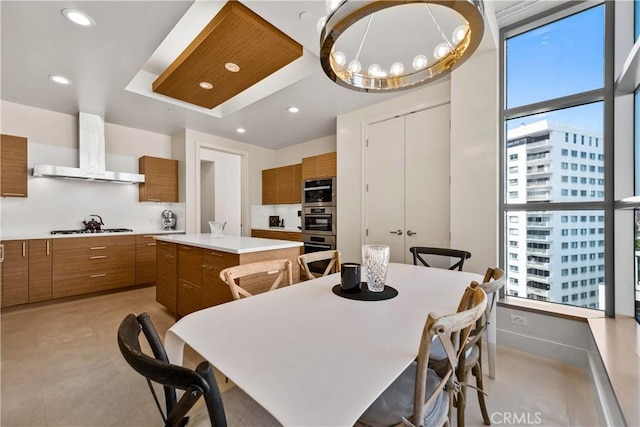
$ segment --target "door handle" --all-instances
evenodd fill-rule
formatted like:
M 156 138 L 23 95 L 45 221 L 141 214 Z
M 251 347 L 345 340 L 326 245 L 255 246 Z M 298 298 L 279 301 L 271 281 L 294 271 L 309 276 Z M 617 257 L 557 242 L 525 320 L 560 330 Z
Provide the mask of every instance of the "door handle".
M 414 232 L 410 230 L 408 230 L 407 233 L 408 236 L 412 236 L 419 233 L 415 232 Z
M 401 229 L 399 229 L 395 231 L 390 231 L 390 234 L 402 235 L 403 233 Z

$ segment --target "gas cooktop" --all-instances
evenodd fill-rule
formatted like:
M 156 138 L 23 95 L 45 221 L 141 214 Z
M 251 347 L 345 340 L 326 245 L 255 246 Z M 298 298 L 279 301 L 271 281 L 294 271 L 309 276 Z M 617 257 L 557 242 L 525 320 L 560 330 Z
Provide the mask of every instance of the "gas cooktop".
M 108 229 L 94 230 L 81 229 L 73 230 L 51 230 L 51 234 L 55 235 L 56 234 L 83 234 L 106 233 L 130 232 L 132 232 L 132 229 L 124 228 L 106 228 Z

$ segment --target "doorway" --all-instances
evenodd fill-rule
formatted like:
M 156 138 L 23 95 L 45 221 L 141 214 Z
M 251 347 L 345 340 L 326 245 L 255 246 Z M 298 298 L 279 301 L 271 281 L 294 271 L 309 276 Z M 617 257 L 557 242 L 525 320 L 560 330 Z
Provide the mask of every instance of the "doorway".
M 227 222 L 223 234 L 237 236 L 242 235 L 242 188 L 241 155 L 204 148 L 200 149 L 200 230 L 204 233 L 210 232 L 209 221 Z

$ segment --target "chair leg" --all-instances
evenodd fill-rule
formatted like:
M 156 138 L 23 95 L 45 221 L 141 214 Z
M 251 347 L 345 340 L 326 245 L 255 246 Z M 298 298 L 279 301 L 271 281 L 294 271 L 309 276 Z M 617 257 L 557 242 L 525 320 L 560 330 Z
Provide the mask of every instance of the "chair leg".
M 460 389 L 457 396 L 456 400 L 457 416 L 457 427 L 464 427 L 465 423 L 465 419 L 466 395 L 466 384 L 468 372 L 461 368 L 458 379 L 460 383 Z
M 490 419 L 488 413 L 485 400 L 485 394 L 484 394 L 482 365 L 480 359 L 478 361 L 471 371 L 476 378 L 476 383 L 478 399 L 480 408 L 482 413 L 483 419 L 485 425 L 491 425 Z

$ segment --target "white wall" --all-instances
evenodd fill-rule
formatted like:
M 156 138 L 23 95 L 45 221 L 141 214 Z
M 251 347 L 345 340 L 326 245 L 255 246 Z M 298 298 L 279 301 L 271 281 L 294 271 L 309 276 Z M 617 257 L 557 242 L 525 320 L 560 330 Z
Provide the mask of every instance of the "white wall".
M 465 264 L 465 270 L 483 273 L 488 266 L 498 266 L 499 182 L 499 163 L 500 143 L 499 139 L 498 114 L 499 109 L 498 52 L 494 50 L 474 55 L 451 75 L 451 184 L 450 188 L 451 236 L 451 246 L 472 252 L 472 256 Z
M 83 228 L 81 221 L 89 218 L 90 213 L 101 215 L 107 228 L 124 227 L 138 229 L 149 229 L 160 228 L 160 213 L 167 208 L 178 212 L 178 220 L 184 208 L 181 204 L 138 202 L 138 186 L 107 183 L 77 181 L 28 176 L 28 198 L 4 198 L 0 200 L 1 219 L 0 234 L 4 239 L 46 233 L 53 229 L 72 229 Z M 28 138 L 28 168 L 32 168 L 34 163 L 53 164 L 74 167 L 78 167 L 78 137 L 77 116 L 59 113 L 4 101 L 0 104 L 2 119 L 0 132 Z M 171 158 L 171 138 L 165 135 L 105 123 L 106 151 L 106 166 L 108 170 L 138 173 L 138 157 L 145 155 Z
M 275 163 L 273 167 L 287 166 L 293 164 L 301 163 L 302 158 L 313 156 L 330 152 L 336 151 L 336 135 L 331 135 L 329 136 L 301 143 L 291 146 L 279 149 L 275 151 Z

